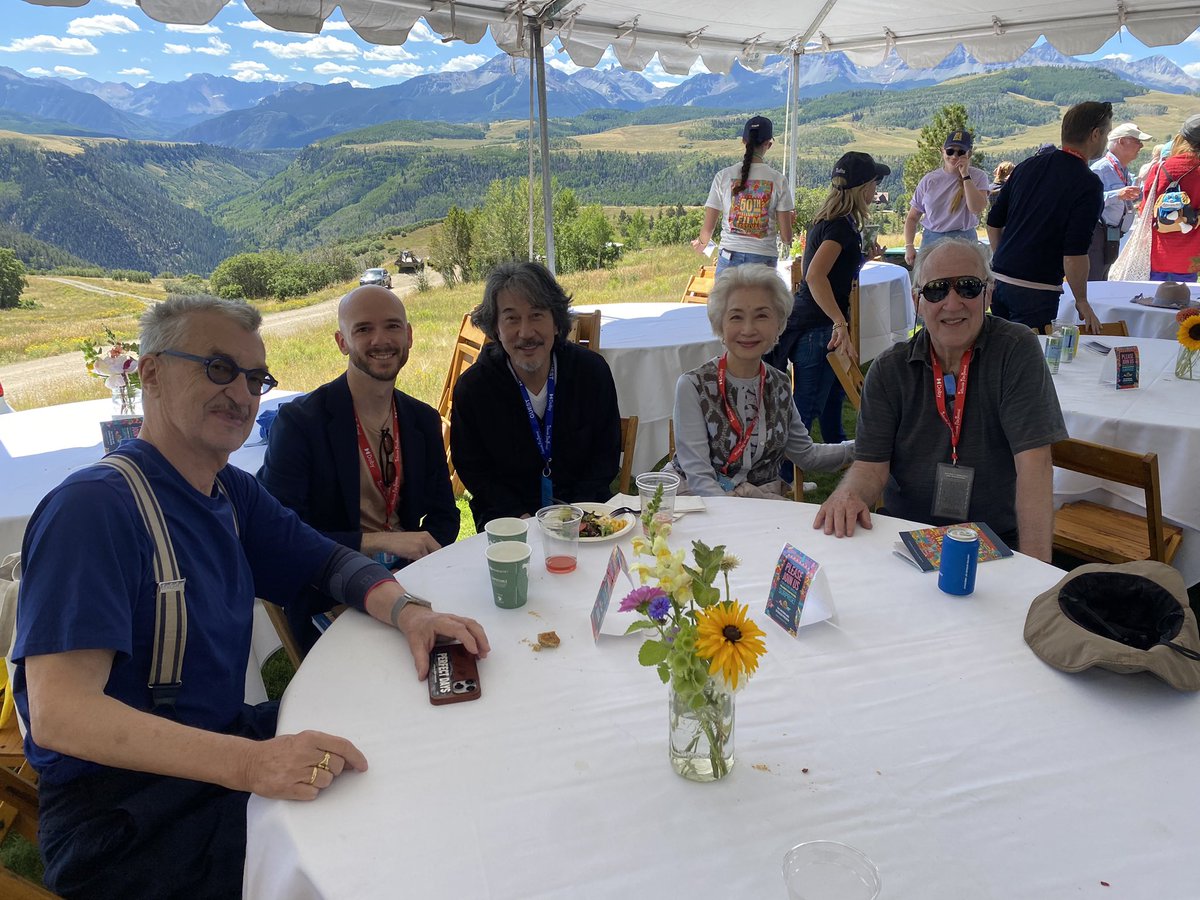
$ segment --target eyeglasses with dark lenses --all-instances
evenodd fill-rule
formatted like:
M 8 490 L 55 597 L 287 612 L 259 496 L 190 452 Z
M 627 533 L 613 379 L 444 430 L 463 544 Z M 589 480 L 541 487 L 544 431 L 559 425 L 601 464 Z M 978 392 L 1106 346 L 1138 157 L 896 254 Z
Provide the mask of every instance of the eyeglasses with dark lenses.
M 395 440 L 388 427 L 382 429 L 379 447 L 379 455 L 382 465 L 383 480 L 385 485 L 390 487 L 395 480 L 397 473 L 394 459 L 395 447 Z
M 946 148 L 945 152 L 947 156 L 964 156 L 969 155 L 969 151 L 961 149 L 953 148 Z
M 233 383 L 240 374 L 245 375 L 249 393 L 259 397 L 279 385 L 278 381 L 265 369 L 247 369 L 239 367 L 232 358 L 222 355 L 204 357 L 176 350 L 165 350 L 156 355 L 165 355 L 185 359 L 204 365 L 206 375 L 212 383 L 222 386 Z
M 948 295 L 952 287 L 961 298 L 969 300 L 979 297 L 983 292 L 986 285 L 985 281 L 975 276 L 960 276 L 953 278 L 933 279 L 919 289 L 919 295 L 928 301 L 934 303 L 942 302 Z

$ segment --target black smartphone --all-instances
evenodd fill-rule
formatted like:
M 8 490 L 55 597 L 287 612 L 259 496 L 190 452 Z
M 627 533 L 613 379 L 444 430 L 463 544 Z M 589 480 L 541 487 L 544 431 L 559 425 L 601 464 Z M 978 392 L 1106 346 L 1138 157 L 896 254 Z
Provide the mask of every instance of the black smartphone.
M 430 701 L 433 706 L 477 700 L 482 696 L 476 657 L 460 643 L 435 646 L 430 653 L 428 680 Z

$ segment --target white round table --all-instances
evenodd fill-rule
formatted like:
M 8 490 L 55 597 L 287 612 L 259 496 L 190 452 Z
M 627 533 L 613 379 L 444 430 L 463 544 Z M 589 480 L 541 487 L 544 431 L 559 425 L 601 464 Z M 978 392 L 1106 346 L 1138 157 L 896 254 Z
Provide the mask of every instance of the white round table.
M 601 313 L 600 353 L 608 363 L 613 375 L 622 416 L 636 415 L 639 419 L 638 438 L 634 456 L 634 474 L 647 471 L 669 451 L 669 421 L 672 417 L 675 386 L 679 376 L 721 353 L 722 344 L 713 333 L 705 305 L 673 302 L 581 305 L 573 307 L 581 312 L 599 309 Z
M 938 592 L 935 580 L 890 555 L 901 521 L 877 516 L 874 529 L 841 541 L 810 529 L 815 507 L 798 503 L 719 498 L 677 522 L 673 546 L 723 542 L 743 560 L 730 581 L 766 634 L 767 653 L 750 685 L 736 697 L 736 767 L 718 784 L 698 785 L 675 776 L 667 760 L 667 692 L 653 671 L 637 665 L 637 636 L 592 638 L 588 617 L 612 544 L 586 546 L 575 574 L 549 576 L 535 540 L 527 607 L 501 611 L 492 604 L 481 538 L 464 540 L 408 567 L 403 583 L 441 607 L 476 616 L 489 631 L 493 653 L 480 663 L 481 700 L 433 708 L 401 635 L 358 613 L 345 614 L 316 645 L 283 697 L 279 732 L 313 728 L 346 736 L 367 755 L 369 771 L 344 774 L 313 803 L 250 799 L 245 895 L 254 899 L 457 897 L 483 898 L 782 898 L 781 860 L 788 847 L 811 838 L 843 841 L 861 849 L 879 865 L 886 897 L 928 900 L 1029 900 L 1095 894 L 1102 880 L 1137 897 L 1181 897 L 1179 861 L 1189 859 L 1200 824 L 1200 771 L 1187 765 L 1200 729 L 1200 702 L 1145 675 L 1062 674 L 1041 663 L 1022 642 L 1028 604 L 1063 573 L 1022 555 L 981 565 L 975 595 L 963 599 Z M 787 540 L 825 564 L 838 620 L 804 627 L 794 640 L 762 614 L 775 560 Z M 554 629 L 563 641 L 556 650 L 531 651 L 538 632 Z M 621 579 L 608 616 L 629 586 Z
M 1088 300 L 1101 322 L 1126 321 L 1131 336 L 1168 339 L 1174 339 L 1178 329 L 1175 317 L 1177 310 L 1144 306 L 1130 302 L 1131 298 L 1139 294 L 1152 298 L 1160 282 L 1110 282 L 1088 282 Z M 1071 322 L 1079 322 L 1074 307 L 1074 296 L 1068 284 L 1064 283 L 1064 291 L 1059 307 L 1058 318 Z M 1200 304 L 1200 286 L 1192 284 L 1187 286 L 1190 290 L 1193 304 Z
M 1156 452 L 1158 459 L 1164 517 L 1185 528 L 1183 543 L 1173 563 L 1189 585 L 1200 582 L 1200 474 L 1197 470 L 1200 445 L 1200 382 L 1176 379 L 1174 369 L 1179 343 L 1151 338 L 1083 337 L 1080 351 L 1073 362 L 1062 365 L 1053 379 L 1070 436 L 1139 453 Z M 1077 473 L 1055 470 L 1054 483 L 1056 503 L 1088 498 L 1144 513 L 1144 493 L 1139 489 L 1115 484 Z M 1100 383 L 1102 367 L 1108 358 L 1086 348 L 1090 341 L 1110 347 L 1131 345 L 1139 348 L 1140 387 L 1117 391 L 1115 385 Z

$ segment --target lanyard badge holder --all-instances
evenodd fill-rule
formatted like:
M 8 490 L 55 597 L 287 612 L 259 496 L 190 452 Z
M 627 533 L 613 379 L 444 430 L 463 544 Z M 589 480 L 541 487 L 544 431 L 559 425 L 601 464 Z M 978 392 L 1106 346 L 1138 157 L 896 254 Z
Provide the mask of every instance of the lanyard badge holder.
M 975 474 L 973 467 L 959 465 L 957 450 L 960 438 L 966 398 L 969 368 L 972 350 L 968 349 L 963 355 L 957 379 L 948 373 L 944 378 L 940 362 L 935 352 L 931 348 L 932 363 L 934 374 L 934 393 L 939 415 L 950 431 L 951 447 L 951 463 L 939 462 L 936 468 L 931 516 L 965 522 L 969 517 L 971 496 Z M 947 379 L 957 387 L 953 402 L 953 421 L 947 411 Z
M 717 475 L 718 484 L 726 491 L 732 490 L 734 486 L 728 472 L 743 456 L 760 418 L 765 389 L 766 369 L 764 364 L 760 362 L 758 397 L 758 408 L 753 418 L 744 427 L 730 404 L 726 391 L 727 354 L 723 354 L 718 363 L 718 393 L 720 394 L 724 412 L 729 425 L 738 439 Z
M 544 463 L 540 480 L 540 498 L 542 507 L 553 505 L 552 458 L 552 439 L 557 361 L 553 355 L 547 382 L 547 404 L 545 412 L 544 421 L 540 423 L 535 413 L 529 393 L 523 382 L 513 373 L 525 406 L 536 445 Z

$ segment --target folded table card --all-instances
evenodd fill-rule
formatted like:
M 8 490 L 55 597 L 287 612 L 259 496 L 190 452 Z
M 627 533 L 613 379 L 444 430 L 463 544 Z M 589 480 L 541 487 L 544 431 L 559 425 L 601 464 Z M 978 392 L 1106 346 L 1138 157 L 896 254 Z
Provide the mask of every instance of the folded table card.
M 603 629 L 605 619 L 611 600 L 618 573 L 622 572 L 630 582 L 631 586 L 635 586 L 631 576 L 627 560 L 620 546 L 615 546 L 610 556 L 603 579 L 590 615 L 590 620 L 594 641 L 598 642 L 600 633 L 621 635 L 625 633 L 624 627 Z
M 1114 385 L 1119 390 L 1139 388 L 1140 364 L 1139 351 L 1137 345 L 1113 347 L 1113 352 L 1105 357 L 1101 367 L 1100 383 Z
M 834 618 L 835 612 L 827 578 L 820 564 L 789 543 L 783 548 L 776 566 L 765 610 L 768 617 L 794 637 L 798 635 L 799 627 Z

